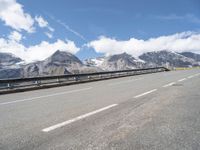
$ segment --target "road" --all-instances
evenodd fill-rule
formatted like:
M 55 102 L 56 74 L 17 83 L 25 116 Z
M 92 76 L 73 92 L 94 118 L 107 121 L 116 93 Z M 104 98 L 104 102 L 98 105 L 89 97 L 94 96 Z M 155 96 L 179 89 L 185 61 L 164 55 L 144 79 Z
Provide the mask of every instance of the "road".
M 195 150 L 200 148 L 200 70 L 196 69 L 192 70 L 175 71 L 150 74 L 114 79 L 75 85 L 17 93 L 9 94 L 0 96 L 0 150 L 14 150 L 18 149 L 23 150 L 37 149 L 41 150 L 52 149 L 64 150 L 69 149 L 112 149 L 116 150 L 131 149 L 144 149 L 148 150 L 155 149 L 180 149 L 182 150 L 187 149 Z

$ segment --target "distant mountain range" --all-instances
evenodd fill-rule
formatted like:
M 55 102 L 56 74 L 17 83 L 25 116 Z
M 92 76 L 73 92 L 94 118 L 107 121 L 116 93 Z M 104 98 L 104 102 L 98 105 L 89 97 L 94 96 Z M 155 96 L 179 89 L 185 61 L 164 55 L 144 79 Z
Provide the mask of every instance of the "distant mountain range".
M 32 63 L 26 64 L 19 58 L 11 54 L 7 53 L 0 53 L 0 57 L 2 56 L 5 58 L 1 60 L 0 67 L 0 77 L 1 79 L 8 78 L 13 78 L 34 77 L 41 76 L 60 75 L 67 74 L 86 73 L 90 73 L 99 71 L 103 71 L 100 68 L 96 67 L 90 67 L 85 65 L 74 55 L 70 53 L 57 50 L 54 54 L 42 61 L 37 61 Z
M 0 53 L 0 79 L 5 78 L 15 78 L 24 76 L 22 74 L 22 70 L 23 70 L 19 64 L 24 61 L 21 61 L 23 60 L 17 57 L 12 54 L 8 53 Z
M 138 57 L 143 60 L 148 64 L 152 66 L 158 66 L 175 67 L 186 67 L 195 66 L 199 66 L 200 63 L 197 61 L 191 58 L 180 54 L 175 52 L 169 51 L 158 51 L 156 52 L 149 52 L 142 54 L 142 55 Z
M 121 53 L 123 54 L 114 55 L 107 57 L 102 57 L 94 59 L 88 59 L 84 61 L 85 64 L 89 66 L 95 66 L 101 68 L 103 70 L 110 71 L 119 70 L 123 70 L 139 68 L 143 68 L 145 67 L 145 63 L 142 60 L 136 59 L 130 55 L 126 53 Z
M 135 58 L 132 56 L 126 53 L 124 53 L 107 57 L 103 57 L 90 59 L 85 60 L 85 64 L 89 66 L 94 66 L 99 67 L 104 70 L 119 70 L 126 69 L 143 68 L 159 66 L 172 67 L 186 67 L 199 66 L 200 64 L 200 54 L 190 53 L 192 52 L 179 53 L 175 53 L 177 52 L 162 50 L 164 51 L 158 51 L 148 52 L 141 55 L 137 58 Z
M 162 50 L 164 51 L 148 52 L 143 54 L 137 58 L 134 57 L 126 53 L 119 54 L 106 57 L 102 57 L 87 59 L 82 62 L 81 60 L 74 55 L 70 53 L 58 50 L 54 54 L 42 61 L 39 61 L 27 64 L 24 63 L 23 60 L 17 57 L 12 54 L 6 53 L 0 53 L 0 79 L 9 78 L 17 78 L 30 77 L 52 75 L 74 74 L 79 73 L 87 73 L 103 71 L 125 70 L 128 69 L 143 68 L 159 66 L 172 67 L 185 67 L 200 66 L 200 54 L 196 54 L 191 52 L 175 53 L 177 52 Z
M 183 53 L 179 53 L 184 56 L 192 59 L 198 62 L 200 62 L 200 55 L 198 54 L 197 54 L 190 52 L 181 52 Z
M 17 57 L 12 54 L 6 53 L 0 53 L 0 68 L 6 66 L 11 66 L 16 64 L 22 61 L 23 60 Z
M 24 75 L 24 77 L 36 76 L 55 75 L 72 74 L 76 73 L 80 73 L 93 72 L 100 71 L 98 68 L 94 67 L 89 67 L 85 65 L 74 55 L 70 53 L 57 50 L 54 54 L 43 61 L 36 62 L 32 63 L 22 66 Z

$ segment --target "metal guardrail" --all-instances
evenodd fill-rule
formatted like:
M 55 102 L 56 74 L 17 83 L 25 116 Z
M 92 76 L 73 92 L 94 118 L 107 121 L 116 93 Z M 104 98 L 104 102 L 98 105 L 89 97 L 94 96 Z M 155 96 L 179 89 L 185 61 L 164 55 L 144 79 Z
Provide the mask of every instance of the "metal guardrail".
M 153 73 L 165 71 L 169 71 L 170 70 L 164 67 L 157 67 L 155 68 L 136 69 L 128 70 L 113 71 L 101 72 L 90 73 L 78 74 L 63 75 L 51 76 L 36 77 L 26 78 L 4 79 L 0 79 L 0 94 L 5 93 L 21 91 L 37 89 L 41 88 L 45 88 L 59 86 L 73 84 L 93 81 L 102 80 L 113 78 L 117 78 L 121 77 L 137 75 L 142 74 Z

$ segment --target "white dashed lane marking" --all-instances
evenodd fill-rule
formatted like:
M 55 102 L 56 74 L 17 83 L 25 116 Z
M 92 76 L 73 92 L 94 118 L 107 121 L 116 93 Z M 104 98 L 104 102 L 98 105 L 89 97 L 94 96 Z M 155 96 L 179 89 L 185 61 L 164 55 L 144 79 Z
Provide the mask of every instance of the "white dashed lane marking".
M 154 92 L 158 90 L 157 89 L 153 89 L 153 90 L 148 91 L 144 93 L 138 95 L 133 98 L 138 98 L 146 95 Z
M 85 118 L 101 112 L 116 106 L 119 104 L 113 104 L 108 106 L 107 106 L 97 110 L 93 111 L 89 113 L 87 113 L 85 114 L 72 119 L 62 122 L 52 126 L 42 129 L 43 132 L 49 132 L 56 129 L 60 128 L 72 123 Z
M 22 102 L 33 101 L 39 99 L 51 97 L 61 95 L 73 93 L 84 91 L 92 89 L 92 87 L 87 87 L 89 88 L 78 89 L 69 91 L 61 92 L 53 94 L 48 95 L 44 95 L 36 97 L 35 97 L 24 99 L 12 101 L 0 103 L 0 107 L 2 105 L 6 105 L 16 103 Z
M 181 82 L 186 80 L 186 78 L 185 78 L 178 80 L 178 82 Z
M 171 86 L 174 84 L 175 84 L 175 82 L 172 82 L 163 86 L 161 86 L 165 88 Z

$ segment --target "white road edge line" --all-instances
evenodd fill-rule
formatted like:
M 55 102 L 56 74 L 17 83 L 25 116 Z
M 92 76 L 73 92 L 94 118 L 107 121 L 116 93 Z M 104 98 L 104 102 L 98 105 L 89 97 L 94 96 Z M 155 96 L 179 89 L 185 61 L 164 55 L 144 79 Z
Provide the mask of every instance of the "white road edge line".
M 185 78 L 178 80 L 178 82 L 181 82 L 186 80 L 186 78 Z
M 53 94 L 40 96 L 31 98 L 24 99 L 12 101 L 0 103 L 0 107 L 2 105 L 6 105 L 16 103 L 28 101 L 32 101 L 38 99 L 50 97 L 60 95 L 68 94 L 78 92 L 84 91 L 92 89 L 92 87 L 88 87 L 88 88 L 79 89 L 63 92 Z
M 97 110 L 93 111 L 89 113 L 87 113 L 83 115 L 79 116 L 69 120 L 62 122 L 52 126 L 42 129 L 42 132 L 49 132 L 58 128 L 60 128 L 67 125 L 79 120 L 80 120 L 93 115 L 101 112 L 105 110 L 109 109 L 118 105 L 119 104 L 113 104 L 108 106 L 107 106 Z
M 144 96 L 153 92 L 157 91 L 157 89 L 153 89 L 153 90 L 148 91 L 139 95 L 138 95 L 133 98 L 138 98 Z
M 113 83 L 108 84 L 108 86 L 118 85 L 121 84 L 128 83 L 140 80 L 145 79 L 143 78 L 136 78 L 138 79 L 134 79 L 130 80 L 132 79 L 128 80 L 119 82 Z
M 163 88 L 171 86 L 174 84 L 175 84 L 175 82 L 170 82 L 172 83 L 167 84 L 161 87 L 165 87 Z

